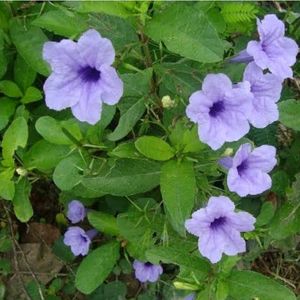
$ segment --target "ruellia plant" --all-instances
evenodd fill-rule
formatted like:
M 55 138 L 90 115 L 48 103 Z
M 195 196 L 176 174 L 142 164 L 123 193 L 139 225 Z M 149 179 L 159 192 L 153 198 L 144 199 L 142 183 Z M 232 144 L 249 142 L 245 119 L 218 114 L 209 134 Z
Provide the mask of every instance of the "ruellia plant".
M 1 259 L 3 299 L 71 299 L 262 300 L 296 300 L 300 290 L 299 242 L 300 222 L 299 188 L 300 182 L 300 122 L 298 44 L 300 33 L 299 2 L 226 2 L 120 1 L 10 2 L 0 2 L 0 122 L 1 138 L 0 195 L 2 199 L 3 235 L 4 247 L 2 252 L 11 252 L 14 259 Z M 34 242 L 27 236 L 32 224 L 59 232 L 52 242 L 40 241 L 61 264 L 46 281 L 42 275 L 44 270 L 36 269 L 22 247 Z M 19 280 L 18 291 L 13 295 L 9 286 L 14 275 Z M 22 251 L 27 271 L 23 270 L 17 254 Z M 51 238 L 52 231 L 45 235 Z

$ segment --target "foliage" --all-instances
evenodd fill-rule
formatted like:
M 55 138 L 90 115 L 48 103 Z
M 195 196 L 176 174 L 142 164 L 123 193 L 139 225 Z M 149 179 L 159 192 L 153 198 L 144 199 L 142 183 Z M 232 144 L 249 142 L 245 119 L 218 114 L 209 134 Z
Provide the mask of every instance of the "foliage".
M 16 224 L 36 222 L 47 223 L 49 219 L 36 213 L 34 197 L 43 181 L 54 188 L 58 208 L 52 222 L 63 234 L 69 221 L 64 217 L 70 200 L 79 199 L 87 206 L 88 212 L 82 227 L 98 229 L 99 234 L 91 244 L 88 256 L 76 260 L 60 237 L 52 247 L 52 251 L 64 264 L 65 277 L 58 277 L 46 283 L 26 282 L 25 287 L 32 299 L 74 299 L 79 290 L 86 299 L 153 299 L 182 300 L 191 293 L 195 293 L 195 300 L 227 300 L 295 300 L 296 287 L 292 292 L 294 278 L 281 280 L 280 264 L 268 267 L 268 271 L 255 269 L 256 263 L 275 250 L 281 252 L 298 266 L 294 257 L 299 251 L 300 213 L 300 172 L 299 165 L 300 141 L 299 62 L 294 67 L 294 79 L 285 80 L 285 90 L 278 104 L 280 115 L 279 121 L 261 129 L 252 128 L 246 138 L 234 143 L 227 143 L 219 151 L 213 151 L 206 145 L 199 141 L 197 127 L 187 120 L 185 112 L 189 96 L 200 88 L 204 77 L 209 73 L 226 73 L 236 84 L 242 77 L 244 66 L 228 64 L 228 59 L 246 46 L 250 36 L 255 36 L 255 19 L 267 13 L 275 13 L 288 24 L 287 35 L 299 41 L 299 3 L 231 2 L 114 1 L 16 2 L 0 2 L 0 119 L 1 143 L 0 166 L 0 197 L 12 213 Z M 116 52 L 114 65 L 124 84 L 124 93 L 119 103 L 112 106 L 103 105 L 101 120 L 93 126 L 75 119 L 68 108 L 59 112 L 47 108 L 44 99 L 43 84 L 50 73 L 50 68 L 43 58 L 43 46 L 46 41 L 77 40 L 88 28 L 95 28 L 102 36 L 111 40 Z M 257 219 L 255 230 L 244 235 L 248 252 L 242 256 L 225 257 L 216 265 L 211 264 L 198 253 L 197 240 L 186 232 L 184 223 L 196 209 L 204 206 L 210 196 L 222 195 L 230 196 L 238 208 L 253 213 Z M 276 146 L 278 150 L 276 170 L 271 174 L 273 182 L 271 191 L 258 196 L 242 199 L 229 191 L 225 182 L 224 169 L 217 163 L 220 157 L 235 151 L 245 141 L 257 146 L 267 144 Z M 165 271 L 160 282 L 138 287 L 131 266 L 134 259 L 162 265 Z M 3 221 L 8 215 L 1 212 L 0 253 L 9 252 L 12 246 L 8 223 Z M 13 270 L 8 259 L 0 258 L 0 277 L 10 276 Z M 4 299 L 6 289 L 0 280 L 0 299 Z M 45 298 L 40 297 L 41 290 Z

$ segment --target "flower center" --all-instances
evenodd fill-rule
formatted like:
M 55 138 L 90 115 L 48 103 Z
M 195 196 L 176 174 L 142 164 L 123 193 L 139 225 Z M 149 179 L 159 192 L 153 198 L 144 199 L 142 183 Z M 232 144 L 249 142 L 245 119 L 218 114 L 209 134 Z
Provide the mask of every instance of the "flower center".
M 214 220 L 212 223 L 211 221 L 210 228 L 214 230 L 218 228 L 226 223 L 226 217 L 221 217 L 214 219 Z
M 218 101 L 214 103 L 213 104 L 210 109 L 209 114 L 212 117 L 217 117 L 220 113 L 224 111 L 225 109 L 223 101 Z
M 244 160 L 244 162 L 243 160 L 239 166 L 237 166 L 237 170 L 239 175 L 243 175 L 242 174 L 248 167 L 248 165 L 247 160 Z
M 81 235 L 81 238 L 84 243 L 87 243 L 88 242 L 88 238 L 85 236 Z
M 146 261 L 145 266 L 149 267 L 153 265 L 151 264 L 153 263 L 147 262 Z
M 96 68 L 88 66 L 81 68 L 78 73 L 79 73 L 79 75 L 84 82 L 97 82 L 100 78 L 100 76 L 101 72 L 96 69 Z

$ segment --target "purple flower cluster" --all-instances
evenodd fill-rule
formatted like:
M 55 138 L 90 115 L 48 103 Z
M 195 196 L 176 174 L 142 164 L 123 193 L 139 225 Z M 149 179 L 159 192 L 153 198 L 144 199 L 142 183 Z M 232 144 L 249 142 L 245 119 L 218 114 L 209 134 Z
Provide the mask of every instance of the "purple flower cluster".
M 244 73 L 243 82 L 233 85 L 228 77 L 223 74 L 209 74 L 203 79 L 202 90 L 194 92 L 189 99 L 189 103 L 186 109 L 186 113 L 191 121 L 198 124 L 198 133 L 201 141 L 208 144 L 213 150 L 217 150 L 226 142 L 236 141 L 248 133 L 250 128 L 249 123 L 255 127 L 259 128 L 263 128 L 275 121 L 279 118 L 278 109 L 276 103 L 280 98 L 283 79 L 292 76 L 291 66 L 295 63 L 298 50 L 298 46 L 292 39 L 284 37 L 284 24 L 274 15 L 267 15 L 262 22 L 258 21 L 258 29 L 260 37 L 260 42 L 253 41 L 249 42 L 247 49 L 241 52 L 240 55 L 232 60 L 237 61 L 251 62 L 246 68 Z M 265 68 L 273 73 L 264 73 Z
M 292 76 L 291 66 L 295 63 L 298 47 L 295 41 L 284 36 L 284 23 L 274 15 L 268 15 L 262 20 L 257 23 L 260 41 L 250 41 L 246 49 L 230 61 L 249 63 L 245 69 L 242 82 L 233 85 L 228 77 L 223 74 L 209 74 L 203 79 L 202 90 L 194 92 L 190 97 L 186 112 L 191 121 L 198 124 L 198 133 L 201 141 L 208 144 L 214 150 L 218 149 L 226 142 L 236 141 L 248 133 L 251 125 L 258 128 L 263 128 L 280 118 L 276 102 L 280 99 L 283 80 Z M 186 221 L 185 226 L 188 232 L 199 237 L 198 247 L 201 254 L 213 263 L 219 262 L 223 253 L 233 255 L 246 251 L 246 244 L 240 233 L 250 231 L 254 229 L 255 218 L 246 212 L 234 212 L 235 206 L 229 198 L 221 196 L 219 197 L 211 197 L 206 207 L 198 210 L 192 214 L 192 218 Z M 276 150 L 273 146 L 265 145 L 252 149 L 251 144 L 242 144 L 233 157 L 224 157 L 219 161 L 222 166 L 228 170 L 227 183 L 229 190 L 236 193 L 242 197 L 249 195 L 257 195 L 269 189 L 273 183 L 269 174 L 276 165 Z
M 77 226 L 72 226 L 67 229 L 64 235 L 64 241 L 63 239 L 65 245 L 70 246 L 72 252 L 75 256 L 82 255 L 82 256 L 87 255 L 92 240 L 97 234 L 97 230 L 93 229 L 86 231 L 84 231 L 81 227 Z M 73 224 L 83 221 L 86 216 L 86 209 L 80 201 L 76 200 L 72 200 L 68 205 L 67 217 L 71 222 Z
M 211 197 L 208 202 L 207 206 L 196 211 L 192 214 L 192 218 L 185 221 L 185 226 L 188 232 L 199 237 L 198 246 L 200 253 L 207 258 L 213 263 L 220 261 L 223 253 L 230 255 L 236 255 L 239 253 L 246 251 L 246 244 L 240 233 L 251 231 L 254 229 L 255 218 L 247 212 L 234 212 L 235 207 L 233 202 L 227 197 L 221 196 L 219 197 Z

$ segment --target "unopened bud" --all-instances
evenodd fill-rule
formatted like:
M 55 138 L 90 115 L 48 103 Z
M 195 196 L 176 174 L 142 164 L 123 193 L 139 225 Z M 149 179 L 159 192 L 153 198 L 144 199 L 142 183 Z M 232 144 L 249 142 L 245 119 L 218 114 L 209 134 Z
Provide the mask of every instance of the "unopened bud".
M 176 281 L 173 283 L 176 289 L 187 290 L 195 291 L 199 289 L 199 286 L 192 284 L 184 282 Z
M 28 174 L 27 170 L 21 167 L 20 167 L 16 169 L 17 174 L 23 177 L 27 175 Z
M 231 156 L 233 153 L 233 149 L 231 148 L 226 148 L 222 156 Z
M 163 97 L 161 101 L 162 103 L 163 108 L 170 108 L 175 107 L 175 101 L 171 99 L 172 98 L 168 95 L 167 95 Z

